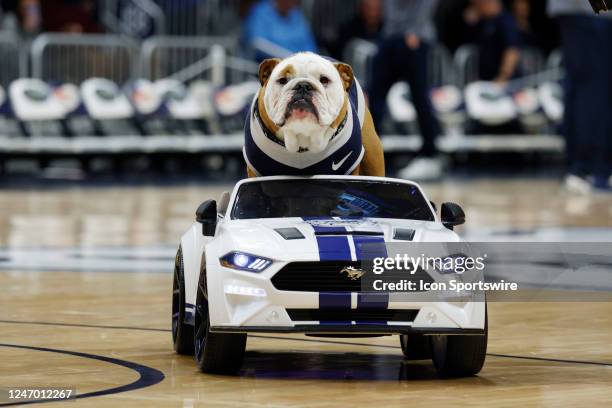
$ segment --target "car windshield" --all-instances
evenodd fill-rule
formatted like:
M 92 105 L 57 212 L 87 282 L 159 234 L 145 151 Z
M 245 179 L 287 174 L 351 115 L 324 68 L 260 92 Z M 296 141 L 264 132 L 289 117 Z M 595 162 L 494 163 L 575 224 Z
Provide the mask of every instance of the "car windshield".
M 288 217 L 366 217 L 408 219 L 434 221 L 434 216 L 428 204 L 418 188 L 413 185 L 386 181 L 317 179 L 292 179 L 290 180 L 270 180 L 250 182 L 240 186 L 231 215 L 233 219 L 277 218 Z

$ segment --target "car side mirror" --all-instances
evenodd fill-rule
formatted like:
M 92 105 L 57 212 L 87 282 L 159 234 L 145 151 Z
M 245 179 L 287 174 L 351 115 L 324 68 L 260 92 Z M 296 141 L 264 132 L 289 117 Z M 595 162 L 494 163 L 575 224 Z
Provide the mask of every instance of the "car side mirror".
M 209 200 L 202 203 L 198 208 L 196 212 L 196 221 L 202 225 L 202 232 L 204 236 L 214 236 L 215 231 L 217 222 L 217 205 L 215 200 Z
M 442 224 L 447 228 L 451 230 L 456 226 L 461 225 L 465 223 L 465 214 L 462 208 L 458 205 L 454 203 L 447 202 L 442 204 L 441 209 L 441 216 Z

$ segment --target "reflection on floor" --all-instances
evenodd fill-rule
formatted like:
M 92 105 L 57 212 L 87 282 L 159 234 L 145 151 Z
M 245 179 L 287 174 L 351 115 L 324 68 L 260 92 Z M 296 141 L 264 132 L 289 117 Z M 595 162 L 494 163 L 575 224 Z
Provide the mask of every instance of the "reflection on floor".
M 232 185 L 211 187 L 199 186 L 49 190 L 5 190 L 0 195 L 0 247 L 63 247 L 144 246 L 176 243 L 177 239 L 193 221 L 195 209 L 204 200 L 218 197 L 224 190 L 231 190 Z M 509 233 L 543 228 L 568 227 L 612 228 L 612 195 L 577 196 L 562 190 L 557 182 L 545 180 L 483 180 L 474 182 L 456 181 L 422 185 L 425 192 L 433 202 L 453 201 L 463 206 L 467 215 L 467 224 L 460 232 L 477 234 L 486 227 L 500 229 Z
M 180 235 L 192 221 L 195 209 L 202 200 L 218 197 L 225 187 L 194 186 L 51 190 L 6 190 L 0 196 L 0 385 L 28 387 L 76 387 L 79 394 L 98 392 L 80 401 L 77 406 L 113 407 L 150 406 L 283 406 L 359 406 L 377 404 L 388 406 L 577 406 L 607 406 L 611 400 L 612 364 L 612 302 L 532 302 L 491 303 L 489 309 L 490 331 L 488 360 L 481 375 L 472 378 L 447 380 L 437 378 L 429 362 L 403 362 L 397 336 L 368 339 L 322 339 L 294 335 L 249 337 L 245 362 L 239 377 L 201 375 L 191 358 L 173 354 L 169 334 L 171 273 L 166 273 Z M 612 227 L 612 196 L 576 197 L 561 190 L 556 182 L 543 180 L 479 180 L 423 185 L 425 191 L 435 202 L 452 201 L 464 206 L 469 220 L 461 232 L 470 237 L 512 237 L 553 240 L 579 236 L 608 241 Z

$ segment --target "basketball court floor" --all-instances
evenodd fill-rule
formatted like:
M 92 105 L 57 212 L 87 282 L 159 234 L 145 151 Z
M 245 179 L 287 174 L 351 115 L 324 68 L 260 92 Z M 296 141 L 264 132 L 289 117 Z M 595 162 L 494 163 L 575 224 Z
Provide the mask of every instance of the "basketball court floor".
M 463 406 L 610 406 L 612 399 L 612 302 L 492 302 L 489 306 L 489 353 L 483 370 L 477 377 L 458 379 L 439 379 L 430 362 L 403 362 L 397 336 L 368 339 L 319 338 L 290 335 L 249 335 L 245 362 L 238 376 L 201 375 L 191 357 L 177 356 L 172 349 L 170 327 L 173 256 L 180 236 L 192 221 L 196 205 L 232 186 L 217 186 L 21 189 L 0 191 L 0 388 L 75 388 L 79 401 L 53 404 L 70 406 L 229 407 L 421 406 L 426 407 Z M 575 196 L 560 189 L 556 179 L 475 179 L 423 185 L 425 191 L 434 202 L 453 201 L 464 206 L 468 222 L 460 232 L 476 239 L 572 240 L 612 242 L 612 195 Z M 16 403 L 3 399 L 0 406 Z

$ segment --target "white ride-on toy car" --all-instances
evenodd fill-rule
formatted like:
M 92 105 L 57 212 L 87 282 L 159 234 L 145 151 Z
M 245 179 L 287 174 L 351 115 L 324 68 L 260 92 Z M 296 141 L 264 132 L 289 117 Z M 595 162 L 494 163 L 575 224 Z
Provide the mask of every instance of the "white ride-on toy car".
M 177 254 L 174 275 L 172 307 L 172 333 L 175 350 L 181 354 L 194 354 L 199 368 L 207 373 L 233 373 L 241 367 L 248 333 L 302 333 L 309 335 L 365 337 L 399 334 L 405 358 L 416 360 L 432 358 L 439 374 L 451 376 L 473 375 L 479 372 L 485 360 L 487 340 L 486 305 L 484 301 L 464 302 L 440 301 L 402 302 L 388 296 L 369 305 L 356 273 L 363 256 L 363 245 L 379 242 L 384 246 L 396 242 L 461 242 L 460 237 L 451 228 L 464 222 L 464 213 L 457 204 L 443 203 L 440 220 L 418 185 L 408 181 L 385 178 L 342 176 L 284 177 L 253 178 L 239 182 L 231 195 L 225 193 L 218 202 L 206 201 L 196 211 L 196 221 L 182 238 Z

